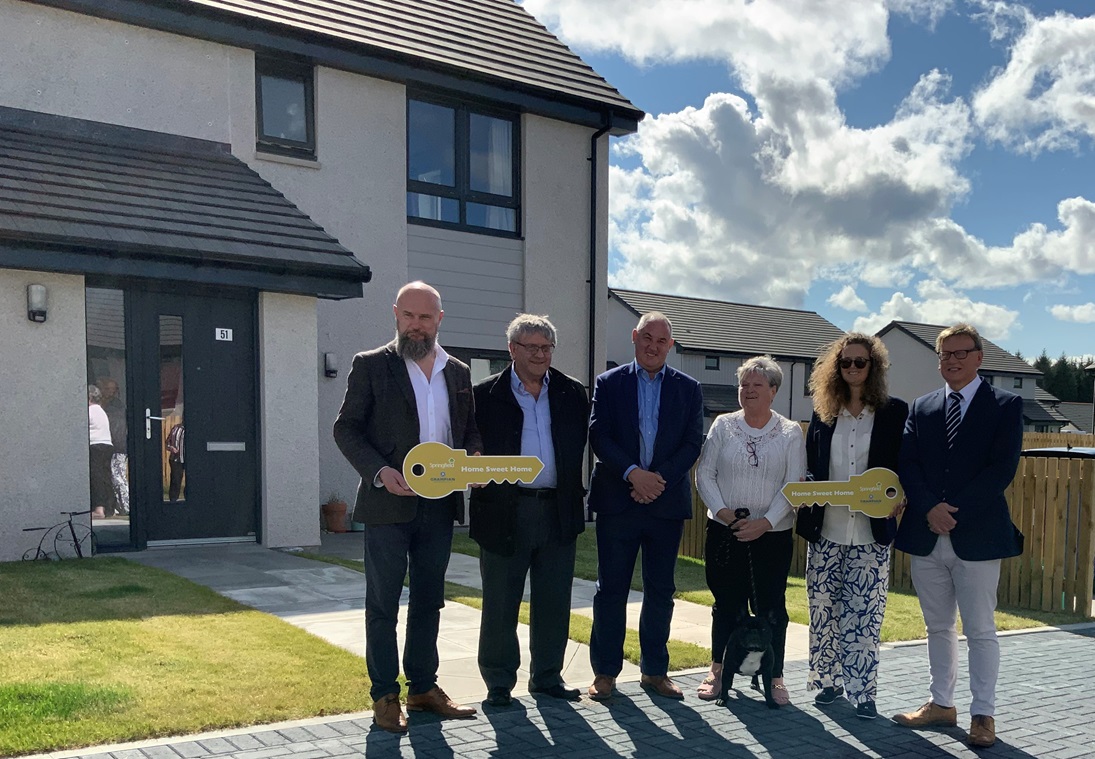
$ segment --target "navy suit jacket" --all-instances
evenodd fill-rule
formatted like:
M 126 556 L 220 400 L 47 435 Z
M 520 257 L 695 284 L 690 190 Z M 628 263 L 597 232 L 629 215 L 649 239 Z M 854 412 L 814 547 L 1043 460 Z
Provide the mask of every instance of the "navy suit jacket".
M 630 495 L 631 485 L 623 476 L 631 465 L 640 465 L 640 439 L 636 364 L 632 362 L 601 374 L 596 380 L 589 429 L 589 443 L 598 460 L 592 474 L 588 502 L 590 509 L 600 514 L 617 514 L 633 509 L 642 509 L 645 514 L 666 519 L 690 519 L 692 514 L 691 468 L 699 456 L 703 437 L 702 391 L 698 382 L 686 374 L 667 366 L 661 389 L 657 434 L 649 470 L 659 473 L 666 482 L 665 491 L 651 504 L 638 504 Z
M 1022 445 L 1022 398 L 982 381 L 962 421 L 952 448 L 947 447 L 945 423 L 946 392 L 942 389 L 918 398 L 913 404 L 903 436 L 899 472 L 908 502 L 895 541 L 896 548 L 914 555 L 927 556 L 933 549 L 938 538 L 928 527 L 927 512 L 942 501 L 959 509 L 953 515 L 957 523 L 950 535 L 955 554 L 961 559 L 975 561 L 999 559 L 1022 553 L 1022 536 L 1012 523 L 1004 493 L 1015 475 Z

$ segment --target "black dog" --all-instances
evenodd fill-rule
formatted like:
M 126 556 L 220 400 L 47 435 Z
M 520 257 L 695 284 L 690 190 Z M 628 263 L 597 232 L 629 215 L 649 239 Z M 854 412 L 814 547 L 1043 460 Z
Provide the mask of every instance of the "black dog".
M 772 698 L 772 675 L 774 656 L 772 645 L 772 628 L 778 621 L 778 612 L 770 611 L 767 619 L 751 616 L 746 612 L 742 615 L 729 639 L 723 660 L 722 681 L 722 689 L 717 704 L 721 706 L 726 705 L 729 692 L 732 687 L 734 677 L 738 674 L 752 676 L 752 688 L 760 690 L 758 679 L 763 683 L 763 691 L 766 705 L 772 709 L 779 708 L 779 704 Z

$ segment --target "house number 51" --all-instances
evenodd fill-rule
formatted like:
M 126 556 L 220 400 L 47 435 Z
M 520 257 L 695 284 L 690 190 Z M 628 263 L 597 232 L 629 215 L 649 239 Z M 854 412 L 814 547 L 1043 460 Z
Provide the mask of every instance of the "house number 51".
M 233 330 L 226 328 L 215 328 L 215 340 L 220 341 L 233 341 Z

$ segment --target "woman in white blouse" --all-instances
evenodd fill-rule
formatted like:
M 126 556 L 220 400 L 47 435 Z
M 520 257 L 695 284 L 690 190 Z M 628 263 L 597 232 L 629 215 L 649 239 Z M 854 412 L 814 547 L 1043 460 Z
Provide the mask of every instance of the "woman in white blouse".
M 875 698 L 880 632 L 886 604 L 890 554 L 898 509 L 888 518 L 870 518 L 841 504 L 799 509 L 796 531 L 808 540 L 806 579 L 810 613 L 810 672 L 806 688 L 819 690 L 814 703 L 825 706 L 845 694 L 861 718 L 876 718 Z M 828 346 L 816 362 L 810 381 L 815 411 L 807 433 L 807 462 L 811 480 L 842 481 L 876 466 L 896 470 L 908 406 L 903 400 L 887 397 L 888 352 L 878 337 L 851 332 Z
M 782 381 L 782 370 L 771 357 L 761 356 L 748 359 L 738 369 L 740 411 L 719 416 L 712 425 L 701 452 L 696 475 L 697 488 L 708 509 L 706 548 L 706 579 L 714 597 L 712 613 L 712 662 L 710 671 L 698 689 L 700 699 L 717 699 L 721 689 L 722 659 L 735 622 L 753 606 L 754 613 L 773 621 L 773 698 L 780 704 L 791 703 L 782 677 L 787 624 L 785 589 L 792 556 L 792 508 L 780 491 L 788 481 L 801 481 L 805 471 L 805 454 L 801 426 L 773 411 L 771 406 Z

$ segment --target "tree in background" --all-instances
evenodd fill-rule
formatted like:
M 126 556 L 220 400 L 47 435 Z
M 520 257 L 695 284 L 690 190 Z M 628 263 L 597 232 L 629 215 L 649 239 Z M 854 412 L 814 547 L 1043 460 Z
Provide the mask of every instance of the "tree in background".
M 1093 394 L 1093 379 L 1085 373 L 1085 367 L 1095 362 L 1095 357 L 1070 358 L 1063 354 L 1055 361 L 1050 360 L 1047 354 L 1044 350 L 1033 363 L 1034 368 L 1042 372 L 1043 376 L 1038 382 L 1039 386 L 1062 401 L 1075 402 L 1091 402 Z

